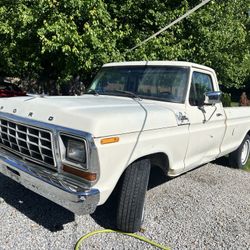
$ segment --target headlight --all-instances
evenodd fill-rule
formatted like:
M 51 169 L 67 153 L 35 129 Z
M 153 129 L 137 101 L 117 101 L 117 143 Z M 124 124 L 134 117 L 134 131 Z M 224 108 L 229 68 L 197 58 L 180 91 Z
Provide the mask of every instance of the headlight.
M 68 139 L 67 141 L 66 158 L 66 159 L 70 161 L 72 160 L 81 163 L 86 163 L 86 154 L 85 143 L 81 141 L 74 139 Z
M 63 163 L 68 164 L 69 164 L 78 168 L 81 168 L 86 169 L 87 159 L 87 154 L 86 143 L 84 139 L 79 139 L 76 137 L 69 135 L 65 134 L 61 134 L 60 136 L 61 138 L 60 147 L 62 159 Z

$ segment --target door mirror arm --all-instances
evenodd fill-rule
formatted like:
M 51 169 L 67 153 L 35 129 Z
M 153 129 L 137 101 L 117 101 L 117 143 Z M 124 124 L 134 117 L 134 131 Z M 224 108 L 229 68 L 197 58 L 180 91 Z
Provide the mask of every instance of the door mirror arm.
M 200 105 L 202 106 L 198 106 L 198 109 L 201 110 L 204 117 L 203 123 L 206 123 L 207 120 L 206 117 L 205 113 L 206 115 L 206 109 L 205 111 L 204 105 Z
M 205 113 L 206 115 L 206 111 L 204 107 L 205 106 L 198 106 L 198 110 L 199 108 L 201 110 L 204 117 L 203 123 L 205 123 L 211 120 L 211 119 L 214 115 L 217 110 L 217 106 L 214 104 L 211 105 L 215 108 L 213 112 L 209 118 L 207 120 Z

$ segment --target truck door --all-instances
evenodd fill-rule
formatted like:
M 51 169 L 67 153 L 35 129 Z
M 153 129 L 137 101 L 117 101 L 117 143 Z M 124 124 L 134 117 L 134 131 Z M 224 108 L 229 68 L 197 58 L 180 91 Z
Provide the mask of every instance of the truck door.
M 217 80 L 215 74 L 202 70 L 196 69 L 192 71 L 192 78 L 190 86 L 188 103 L 187 104 L 187 115 L 190 123 L 189 128 L 189 143 L 186 155 L 185 162 L 185 168 L 191 168 L 197 166 L 215 159 L 220 151 L 220 147 L 225 131 L 225 116 L 223 107 L 221 103 L 219 103 L 213 106 L 211 105 L 200 105 L 204 99 L 204 93 L 208 91 L 216 91 L 220 89 L 218 89 Z

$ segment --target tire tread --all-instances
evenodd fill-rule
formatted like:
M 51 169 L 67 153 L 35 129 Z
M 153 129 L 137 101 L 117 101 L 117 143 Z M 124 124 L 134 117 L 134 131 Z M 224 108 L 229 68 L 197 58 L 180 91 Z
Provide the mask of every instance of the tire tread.
M 141 219 L 145 197 L 145 194 L 147 190 L 148 183 L 150 172 L 150 162 L 148 159 L 145 159 L 134 162 L 124 171 L 120 195 L 118 202 L 117 217 L 117 229 L 127 232 L 135 232 L 139 230 L 141 225 Z

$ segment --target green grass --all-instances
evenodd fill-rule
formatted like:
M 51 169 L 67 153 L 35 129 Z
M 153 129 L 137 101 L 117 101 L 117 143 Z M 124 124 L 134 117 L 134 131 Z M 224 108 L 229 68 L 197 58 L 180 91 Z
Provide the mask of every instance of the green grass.
M 231 102 L 231 107 L 239 107 L 239 103 L 237 102 Z
M 244 168 L 244 170 L 248 171 L 249 173 L 250 171 L 250 159 L 247 164 Z

